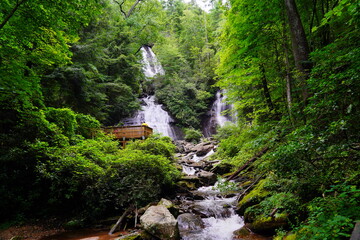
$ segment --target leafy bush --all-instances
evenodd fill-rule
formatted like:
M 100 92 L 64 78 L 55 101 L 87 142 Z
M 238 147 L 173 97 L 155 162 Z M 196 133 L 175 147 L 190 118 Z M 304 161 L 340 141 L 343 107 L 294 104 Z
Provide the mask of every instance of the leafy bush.
M 198 130 L 196 130 L 192 128 L 186 128 L 184 131 L 185 135 L 184 139 L 187 141 L 192 142 L 199 142 L 202 136 L 202 133 Z
M 299 239 L 303 240 L 308 239 L 320 240 L 327 239 L 331 240 L 344 239 L 349 239 L 352 230 L 354 226 L 354 221 L 360 219 L 360 190 L 355 186 L 343 184 L 333 186 L 330 190 L 325 192 L 326 197 L 313 199 L 308 206 L 310 216 L 307 222 L 306 222 L 299 228 L 298 233 Z
M 147 153 L 155 155 L 159 155 L 163 156 L 167 158 L 172 158 L 173 155 L 175 151 L 175 146 L 172 142 L 171 138 L 167 137 L 161 137 L 158 135 L 152 135 L 144 141 L 140 141 L 140 140 L 133 142 L 132 143 L 128 145 L 127 149 L 134 150 L 141 150 Z
M 135 143 L 130 147 L 125 150 L 119 150 L 117 143 L 106 138 L 84 140 L 75 145 L 64 148 L 48 148 L 46 154 L 49 159 L 39 164 L 37 170 L 40 175 L 38 181 L 49 185 L 49 205 L 52 210 L 61 209 L 65 207 L 71 211 L 79 212 L 88 217 L 95 217 L 105 213 L 110 213 L 116 209 L 123 208 L 133 204 L 140 206 L 157 199 L 164 191 L 172 186 L 174 179 L 178 177 L 178 171 L 170 162 L 170 155 L 173 151 L 174 147 L 167 138 L 157 139 L 153 138 L 147 140 L 142 143 Z M 142 150 L 136 150 L 135 147 L 142 148 Z M 157 142 L 160 147 L 157 147 Z

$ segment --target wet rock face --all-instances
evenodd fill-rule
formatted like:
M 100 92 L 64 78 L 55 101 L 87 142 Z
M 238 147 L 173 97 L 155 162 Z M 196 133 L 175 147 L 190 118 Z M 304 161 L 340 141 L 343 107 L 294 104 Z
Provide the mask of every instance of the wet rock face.
M 174 217 L 166 207 L 162 205 L 152 206 L 147 209 L 145 213 L 141 216 L 140 221 L 143 228 L 152 235 L 162 240 L 179 240 L 180 238 L 178 228 L 177 221 Z

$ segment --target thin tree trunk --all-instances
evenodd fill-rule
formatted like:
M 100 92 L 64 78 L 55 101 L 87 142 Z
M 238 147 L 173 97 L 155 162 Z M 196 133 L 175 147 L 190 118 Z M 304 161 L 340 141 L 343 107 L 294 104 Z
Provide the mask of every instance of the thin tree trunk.
M 17 2 L 17 3 L 11 11 L 5 18 L 1 23 L 0 26 L 0 30 L 1 30 L 14 14 L 21 5 L 27 1 L 28 0 L 23 0 L 19 2 Z
M 302 95 L 304 103 L 306 103 L 309 94 L 307 88 L 306 80 L 308 77 L 310 68 L 309 59 L 309 48 L 304 29 L 302 24 L 301 19 L 296 6 L 295 0 L 284 0 L 285 4 L 286 11 L 288 16 L 288 21 L 291 33 L 292 50 L 294 55 L 295 64 L 297 68 L 302 75 L 300 78 L 301 82 L 302 91 Z
M 285 23 L 283 26 L 284 31 L 283 42 L 283 48 L 285 56 L 285 60 L 286 78 L 286 94 L 287 106 L 290 120 L 293 124 L 292 105 L 292 87 L 293 81 L 290 64 L 289 58 L 289 54 L 287 44 L 286 45 L 287 40 L 285 27 Z
M 260 70 L 262 75 L 261 77 L 262 85 L 264 93 L 268 107 L 271 110 L 275 109 L 274 108 L 271 97 L 267 82 L 266 76 L 265 73 L 265 69 L 263 65 L 260 65 Z

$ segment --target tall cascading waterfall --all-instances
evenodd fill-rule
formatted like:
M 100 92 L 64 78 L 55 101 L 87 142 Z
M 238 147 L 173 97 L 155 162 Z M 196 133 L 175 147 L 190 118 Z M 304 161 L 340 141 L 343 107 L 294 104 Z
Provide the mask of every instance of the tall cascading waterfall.
M 166 73 L 165 72 L 153 51 L 152 51 L 151 47 L 150 47 L 146 45 L 142 46 L 141 50 L 143 58 L 142 57 L 143 66 L 143 70 L 144 74 L 147 78 L 151 78 L 155 76 L 156 75 L 163 75 Z
M 203 122 L 203 133 L 205 137 L 209 137 L 216 133 L 216 127 L 219 126 L 224 126 L 225 122 L 233 121 L 233 119 L 229 113 L 223 114 L 223 111 L 231 109 L 231 105 L 228 105 L 225 101 L 226 97 L 223 90 L 218 90 L 216 94 L 216 97 L 211 109 L 208 114 L 208 118 Z
M 168 113 L 163 109 L 162 104 L 156 103 L 154 94 L 149 96 L 146 96 L 140 99 L 142 106 L 141 110 L 137 111 L 134 116 L 129 118 L 123 119 L 124 126 L 135 125 L 139 125 L 145 123 L 149 125 L 155 132 L 160 133 L 165 136 L 168 136 L 177 141 L 180 135 L 175 126 L 171 125 L 174 121 Z M 142 59 L 144 75 L 149 79 L 154 77 L 157 75 L 164 75 L 165 72 L 153 51 L 150 46 L 144 45 L 141 49 L 143 59 Z

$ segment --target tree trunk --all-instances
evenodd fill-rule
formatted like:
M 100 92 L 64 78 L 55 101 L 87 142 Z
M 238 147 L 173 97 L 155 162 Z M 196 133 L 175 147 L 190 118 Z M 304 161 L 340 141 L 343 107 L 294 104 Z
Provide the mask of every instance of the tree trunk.
M 287 39 L 285 31 L 285 24 L 283 27 L 284 31 L 283 42 L 283 48 L 285 56 L 285 60 L 286 78 L 286 94 L 287 106 L 290 120 L 293 124 L 292 104 L 292 87 L 293 81 L 290 64 L 289 58 L 289 54 L 287 44 Z
M 302 24 L 301 19 L 296 6 L 295 0 L 284 0 L 285 4 L 286 11 L 288 16 L 288 21 L 291 33 L 292 50 L 294 55 L 295 64 L 297 68 L 302 75 L 300 78 L 301 79 L 302 95 L 304 103 L 305 103 L 308 97 L 308 92 L 306 84 L 306 80 L 309 75 L 310 66 L 309 61 L 309 48 L 304 29 Z
M 270 111 L 274 109 L 274 107 L 271 98 L 270 92 L 268 86 L 266 77 L 265 73 L 265 69 L 263 65 L 260 65 L 261 76 L 262 86 L 264 93 L 265 98 L 269 109 L 270 109 Z
M 21 5 L 27 1 L 28 0 L 23 0 L 19 2 L 17 2 L 17 3 L 11 11 L 5 18 L 1 23 L 0 26 L 0 30 L 1 30 L 14 14 L 20 6 Z

